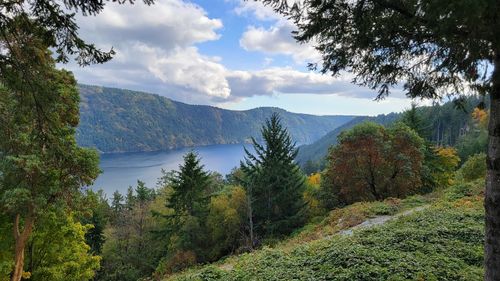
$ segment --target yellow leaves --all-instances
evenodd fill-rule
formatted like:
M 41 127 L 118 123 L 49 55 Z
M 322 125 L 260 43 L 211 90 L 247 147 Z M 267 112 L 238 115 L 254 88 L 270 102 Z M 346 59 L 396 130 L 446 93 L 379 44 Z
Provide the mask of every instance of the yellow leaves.
M 458 154 L 456 149 L 452 147 L 436 147 L 435 150 L 436 155 L 440 158 L 440 162 L 446 170 L 454 170 L 458 165 L 460 161 Z
M 438 158 L 436 165 L 441 168 L 437 171 L 433 171 L 433 176 L 437 183 L 439 187 L 445 187 L 449 186 L 453 184 L 454 172 L 460 163 L 460 159 L 457 152 L 455 148 L 449 147 L 437 147 L 433 150 Z
M 474 119 L 475 123 L 479 125 L 482 128 L 486 128 L 488 124 L 488 112 L 483 109 L 475 108 L 473 112 L 472 113 L 472 118 Z
M 307 183 L 313 186 L 318 186 L 320 185 L 321 177 L 320 173 L 315 173 L 311 175 L 307 178 Z
M 23 272 L 22 274 L 22 278 L 25 279 L 30 279 L 31 277 L 31 272 Z

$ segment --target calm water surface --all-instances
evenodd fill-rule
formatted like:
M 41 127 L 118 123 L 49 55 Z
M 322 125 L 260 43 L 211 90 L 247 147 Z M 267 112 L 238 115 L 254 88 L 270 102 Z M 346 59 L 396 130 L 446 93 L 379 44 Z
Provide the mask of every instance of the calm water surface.
M 136 186 L 138 179 L 145 182 L 148 187 L 155 187 L 162 170 L 178 170 L 179 165 L 183 162 L 183 155 L 191 150 L 193 150 L 198 153 L 206 170 L 216 171 L 224 175 L 228 174 L 233 167 L 239 166 L 240 160 L 244 159 L 244 146 L 251 147 L 251 145 L 233 144 L 228 145 L 216 145 L 181 149 L 168 151 L 156 152 L 125 153 L 109 154 L 105 154 L 101 155 L 100 167 L 103 172 L 98 178 L 92 187 L 93 190 L 103 189 L 109 199 L 113 192 L 117 190 L 124 194 L 129 186 Z

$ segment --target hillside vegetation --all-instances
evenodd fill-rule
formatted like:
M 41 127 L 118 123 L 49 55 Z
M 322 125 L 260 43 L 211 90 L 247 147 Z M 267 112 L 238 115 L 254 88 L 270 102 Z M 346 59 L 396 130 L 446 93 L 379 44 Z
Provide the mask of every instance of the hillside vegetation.
M 461 158 L 465 160 L 467 155 L 480 152 L 486 145 L 486 130 L 480 131 L 474 131 L 472 114 L 475 108 L 480 105 L 486 106 L 489 101 L 476 96 L 472 96 L 459 101 L 450 101 L 443 104 L 436 104 L 432 106 L 420 106 L 416 108 L 416 113 L 423 122 L 422 126 L 424 131 L 423 136 L 426 140 L 439 146 L 457 146 Z M 386 115 L 382 114 L 374 117 L 367 117 L 361 116 L 355 118 L 330 132 L 311 144 L 305 144 L 299 147 L 299 152 L 296 159 L 299 164 L 307 169 L 318 170 L 324 166 L 327 153 L 329 148 L 337 144 L 337 138 L 340 133 L 353 127 L 360 123 L 368 121 L 387 126 L 391 125 L 403 115 L 399 113 L 391 113 Z
M 359 203 L 334 211 L 320 223 L 306 226 L 292 238 L 273 247 L 267 247 L 256 252 L 233 257 L 212 265 L 202 266 L 170 277 L 164 280 L 357 280 L 482 280 L 483 242 L 484 236 L 483 181 L 479 180 L 469 183 L 455 184 L 449 188 L 424 197 L 414 196 L 402 200 L 392 199 L 381 202 Z M 380 226 L 357 230 L 351 235 L 339 232 L 360 223 L 370 216 L 389 215 L 427 204 L 431 206 L 394 219 Z
M 389 114 L 382 114 L 375 117 L 369 117 L 361 116 L 354 118 L 350 121 L 335 129 L 325 135 L 313 143 L 309 144 L 305 144 L 299 147 L 299 152 L 296 159 L 298 163 L 304 165 L 307 161 L 311 161 L 317 163 L 323 161 L 330 147 L 337 144 L 337 138 L 340 133 L 353 127 L 361 123 L 368 121 L 383 125 L 390 125 L 401 117 L 401 114 L 395 113 L 391 113 Z
M 244 111 L 236 111 L 226 110 L 210 106 L 190 105 L 175 101 L 156 95 L 120 89 L 83 85 L 79 85 L 81 100 L 80 109 L 81 121 L 77 131 L 77 140 L 80 145 L 88 147 L 94 147 L 103 152 L 128 152 L 164 150 L 181 147 L 249 142 L 251 137 L 259 135 L 260 128 L 265 119 L 275 112 L 279 113 L 293 140 L 299 144 L 311 143 L 336 128 L 352 120 L 355 116 L 319 116 L 291 113 L 278 108 L 260 108 Z

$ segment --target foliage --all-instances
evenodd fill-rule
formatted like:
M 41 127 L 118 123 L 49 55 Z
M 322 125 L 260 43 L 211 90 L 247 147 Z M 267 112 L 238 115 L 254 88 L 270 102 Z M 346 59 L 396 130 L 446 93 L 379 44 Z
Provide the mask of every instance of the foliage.
M 101 254 L 103 245 L 105 241 L 104 230 L 109 220 L 110 208 L 102 190 L 95 192 L 91 189 L 87 189 L 83 197 L 83 203 L 85 206 L 85 210 L 81 213 L 79 221 L 85 225 L 92 225 L 92 227 L 85 232 L 86 244 L 90 246 L 91 252 L 97 255 Z
M 375 117 L 366 117 L 362 116 L 356 117 L 342 125 L 325 134 L 320 138 L 312 143 L 299 146 L 299 151 L 295 160 L 299 163 L 306 174 L 322 171 L 326 165 L 326 161 L 325 161 L 329 148 L 337 144 L 337 140 L 340 133 L 353 127 L 361 123 L 369 121 L 386 126 L 391 124 L 398 120 L 402 115 L 395 113 L 388 114 L 382 114 Z M 307 165 L 312 165 L 308 168 L 306 163 L 311 162 Z
M 421 187 L 421 175 L 423 160 L 423 140 L 412 130 L 403 124 L 399 123 L 388 129 L 374 123 L 367 122 L 356 126 L 352 129 L 344 132 L 339 136 L 339 145 L 331 149 L 328 166 L 323 178 L 325 183 L 324 187 L 335 196 L 339 204 L 348 204 L 359 201 L 372 200 L 379 200 L 389 197 L 403 197 L 418 192 Z
M 476 96 L 471 96 L 461 100 L 461 109 L 457 108 L 457 103 L 454 101 L 450 101 L 443 104 L 435 104 L 431 106 L 413 106 L 402 114 L 397 114 L 393 113 L 386 115 L 380 115 L 376 117 L 358 117 L 330 132 L 312 144 L 304 145 L 300 146 L 297 160 L 301 165 L 306 174 L 322 170 L 326 164 L 322 161 L 328 155 L 328 148 L 337 144 L 337 137 L 343 131 L 351 128 L 365 121 L 371 121 L 386 126 L 386 127 L 397 121 L 403 122 L 408 126 L 419 133 L 421 137 L 428 141 L 428 149 L 426 157 L 431 155 L 432 146 L 453 146 L 457 145 L 458 152 L 461 159 L 465 161 L 467 156 L 477 153 L 482 152 L 486 145 L 487 133 L 484 129 L 480 134 L 476 134 L 470 129 L 474 119 L 470 114 L 478 104 L 481 104 L 482 100 Z M 490 102 L 486 99 L 486 103 Z
M 410 109 L 404 112 L 400 120 L 403 123 L 413 130 L 421 137 L 424 139 L 428 139 L 430 136 L 430 124 L 428 124 L 428 120 L 424 119 L 421 112 L 417 108 L 417 103 L 412 103 Z
M 456 149 L 449 147 L 436 147 L 435 150 L 436 159 L 432 166 L 439 167 L 433 171 L 432 174 L 436 183 L 439 188 L 444 188 L 453 184 L 454 173 L 460 162 L 460 158 L 458 157 Z
M 89 280 L 93 278 L 99 266 L 100 257 L 93 255 L 91 248 L 86 243 L 86 233 L 92 229 L 93 225 L 83 225 L 75 219 L 72 214 L 63 214 L 52 211 L 46 211 L 39 221 L 32 237 L 28 244 L 27 257 L 28 272 L 31 272 L 31 279 L 36 280 L 58 281 L 71 280 Z
M 484 215 L 481 196 L 476 193 L 482 189 L 481 184 L 477 185 L 469 193 L 441 199 L 429 208 L 370 229 L 355 231 L 352 236 L 338 235 L 317 237 L 312 241 L 301 239 L 293 241 L 293 244 L 273 249 L 265 248 L 254 253 L 239 256 L 229 260 L 230 264 L 204 266 L 172 277 L 166 280 L 215 280 L 472 280 L 481 280 L 483 275 L 482 263 L 483 259 Z M 355 205 L 375 204 L 379 206 L 379 202 L 357 203 Z M 344 218 L 349 218 L 353 213 L 346 210 Z M 449 187 L 448 192 L 454 192 L 456 185 Z M 338 221 L 339 217 L 334 217 L 331 221 Z M 342 209 L 331 212 L 339 213 Z M 354 205 L 347 208 L 352 209 Z
M 20 280 L 23 271 L 24 249 L 39 216 L 49 209 L 64 209 L 71 206 L 72 200 L 78 193 L 81 186 L 91 184 L 98 174 L 98 156 L 96 152 L 78 147 L 75 140 L 75 129 L 79 121 L 78 103 L 79 99 L 75 79 L 71 73 L 63 70 L 57 70 L 43 36 L 45 30 L 39 28 L 25 29 L 27 23 L 21 19 L 18 26 L 11 26 L 4 30 L 3 36 L 14 36 L 11 31 L 20 37 L 10 47 L 19 52 L 15 63 L 27 72 L 19 73 L 14 68 L 6 70 L 7 65 L 1 64 L 0 83 L 0 135 L 4 136 L 0 140 L 0 212 L 8 216 L 14 224 L 11 233 L 15 239 L 15 264 L 13 272 L 13 280 Z
M 273 112 L 279 112 L 295 141 L 299 143 L 311 143 L 330 131 L 354 118 L 353 116 L 317 116 L 291 113 L 278 108 L 258 108 L 246 111 L 233 111 L 216 108 L 211 106 L 191 105 L 178 102 L 156 95 L 119 89 L 81 85 L 79 87 L 82 100 L 80 107 L 82 121 L 78 129 L 78 143 L 83 146 L 92 147 L 105 152 L 142 151 L 155 151 L 183 147 L 218 144 L 244 143 L 249 141 L 251 136 L 258 136 L 260 126 Z
M 488 124 L 488 114 L 484 109 L 475 108 L 471 115 L 471 119 L 467 125 L 467 129 L 464 135 L 462 135 L 457 144 L 457 148 L 462 161 L 466 161 L 470 156 L 480 153 L 486 153 L 486 150 L 488 138 L 488 134 L 487 130 Z
M 484 179 L 486 175 L 486 169 L 487 171 L 486 162 L 486 154 L 481 153 L 471 156 L 462 166 L 458 172 L 458 177 L 466 182 L 470 182 L 479 179 Z
M 0 65 L 5 66 L 13 66 L 10 71 L 21 72 L 27 71 L 15 63 L 16 59 L 19 54 L 12 46 L 16 39 L 21 38 L 23 30 L 44 29 L 44 34 L 40 38 L 47 47 L 55 50 L 57 62 L 67 63 L 72 56 L 81 65 L 86 65 L 105 62 L 111 59 L 115 51 L 104 52 L 96 48 L 93 44 L 85 42 L 78 34 L 78 26 L 75 21 L 75 11 L 85 15 L 97 15 L 104 9 L 105 2 L 94 0 L 84 1 L 65 0 L 61 2 L 39 0 L 35 1 L 21 0 L 23 1 L 3 1 L 0 5 L 3 14 L 0 20 L 0 25 L 2 28 L 0 39 L 6 50 L 0 56 Z M 11 38 L 5 30 L 8 30 L 14 34 Z M 146 5 L 154 2 L 149 0 L 145 0 Z M 14 26 L 22 26 L 22 29 L 15 29 Z M 124 3 L 129 1 L 114 1 L 120 3 Z
M 314 173 L 307 177 L 306 182 L 306 187 L 303 196 L 305 204 L 306 202 L 307 213 L 307 217 L 311 219 L 312 218 L 320 216 L 324 214 L 327 210 L 327 206 L 323 206 L 322 202 L 323 202 L 324 196 L 328 196 L 322 193 L 321 184 L 321 173 Z
M 245 190 L 241 187 L 230 187 L 221 194 L 212 197 L 209 206 L 209 212 L 206 223 L 208 232 L 210 233 L 210 245 L 208 259 L 212 261 L 217 259 L 225 255 L 233 253 L 247 241 L 241 241 L 246 237 L 245 232 L 245 228 L 247 216 L 247 200 Z
M 275 9 L 294 20 L 298 27 L 295 37 L 299 42 L 307 42 L 314 39 L 316 48 L 322 56 L 321 70 L 335 75 L 344 70 L 350 70 L 355 76 L 354 82 L 378 90 L 380 98 L 389 94 L 391 88 L 404 80 L 404 89 L 410 97 L 435 98 L 463 92 L 466 83 L 470 83 L 469 89 L 477 91 L 484 90 L 488 87 L 490 73 L 486 61 L 493 61 L 497 40 L 496 35 L 495 12 L 498 8 L 498 3 L 487 1 L 456 1 L 452 2 L 438 1 L 421 1 L 413 0 L 404 2 L 347 0 L 337 1 L 315 1 L 295 2 L 292 6 L 287 0 L 262 0 L 262 2 L 273 5 Z
M 145 186 L 143 182 L 139 181 L 137 185 L 131 192 L 128 197 L 128 202 L 124 202 L 124 197 L 115 192 L 112 205 L 110 208 L 110 222 L 104 231 L 105 241 L 102 250 L 102 267 L 97 276 L 96 280 L 111 281 L 118 281 L 137 280 L 140 278 L 151 275 L 154 271 L 159 260 L 166 253 L 162 246 L 166 242 L 152 233 L 161 227 L 153 215 L 153 210 L 160 203 L 164 204 L 165 197 L 161 196 L 157 197 L 157 193 L 152 189 Z M 162 209 L 156 209 L 157 213 Z
M 273 114 L 265 123 L 260 132 L 265 144 L 261 144 L 252 138 L 255 155 L 246 150 L 245 162 L 241 163 L 241 168 L 247 176 L 244 186 L 248 196 L 250 196 L 253 211 L 251 215 L 255 225 L 256 233 L 265 236 L 277 236 L 290 233 L 296 227 L 301 224 L 302 217 L 300 213 L 303 203 L 304 178 L 294 161 L 297 151 L 286 128 L 284 128 L 279 115 Z
M 208 174 L 200 163 L 199 157 L 193 152 L 189 152 L 184 157 L 184 163 L 179 167 L 179 171 L 175 171 L 170 178 L 165 179 L 170 185 L 172 192 L 166 202 L 166 207 L 173 211 L 163 217 L 166 221 L 165 227 L 162 231 L 166 236 L 168 240 L 167 248 L 168 256 L 163 258 L 160 267 L 166 274 L 180 269 L 179 266 L 206 261 L 209 255 L 207 253 L 208 249 L 207 241 L 209 238 L 206 227 L 207 218 L 209 211 L 209 198 L 212 190 L 210 186 L 213 182 Z

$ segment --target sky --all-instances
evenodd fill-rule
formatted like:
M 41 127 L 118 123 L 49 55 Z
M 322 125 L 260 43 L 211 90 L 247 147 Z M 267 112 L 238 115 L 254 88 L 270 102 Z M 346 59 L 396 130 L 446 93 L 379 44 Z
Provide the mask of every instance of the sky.
M 208 104 L 228 109 L 241 110 L 264 106 L 280 107 L 289 111 L 322 115 L 344 114 L 363 115 L 373 115 L 392 112 L 399 112 L 410 107 L 411 101 L 400 91 L 395 90 L 391 96 L 380 102 L 373 101 L 376 95 L 374 91 L 350 83 L 353 74 L 345 73 L 336 77 L 311 71 L 307 67 L 308 63 L 321 62 L 321 57 L 312 44 L 298 44 L 290 34 L 296 28 L 293 24 L 259 2 L 238 0 L 157 0 L 154 5 L 148 6 L 139 1 L 132 5 L 121 5 L 109 1 L 102 13 L 94 17 L 77 16 L 81 37 L 105 50 L 113 49 L 117 52 L 112 62 L 82 68 L 73 63 L 61 66 L 72 71 L 79 83 L 136 90 L 154 93 L 176 100 L 192 104 Z

